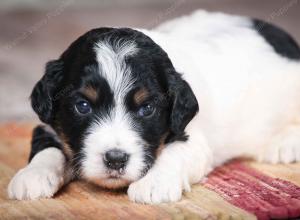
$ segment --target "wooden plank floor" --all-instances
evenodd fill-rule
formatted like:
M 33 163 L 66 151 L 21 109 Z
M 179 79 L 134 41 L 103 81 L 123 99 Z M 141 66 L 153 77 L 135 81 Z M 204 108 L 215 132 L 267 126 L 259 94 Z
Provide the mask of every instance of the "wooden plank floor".
M 129 201 L 126 192 L 116 192 L 108 191 L 84 182 L 74 182 L 65 187 L 52 199 L 43 199 L 35 201 L 16 201 L 8 199 L 6 190 L 9 181 L 18 169 L 26 165 L 29 152 L 30 140 L 32 124 L 8 124 L 0 126 L 0 219 L 104 219 L 223 219 L 256 219 L 254 216 L 230 204 L 224 200 L 217 194 L 207 189 L 199 184 L 194 186 L 192 192 L 186 193 L 181 201 L 175 203 L 156 205 L 143 205 L 134 203 Z M 256 164 L 251 162 L 251 166 L 258 168 L 269 175 L 282 177 L 300 186 L 300 164 L 288 165 L 286 166 L 292 166 L 296 173 L 289 172 L 290 168 L 282 165 L 276 166 Z

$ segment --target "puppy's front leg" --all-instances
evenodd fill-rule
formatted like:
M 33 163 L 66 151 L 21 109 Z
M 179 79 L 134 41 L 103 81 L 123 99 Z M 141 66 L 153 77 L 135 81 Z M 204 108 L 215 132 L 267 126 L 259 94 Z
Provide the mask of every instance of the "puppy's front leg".
M 65 175 L 66 161 L 65 157 L 61 149 L 61 144 L 57 138 L 55 133 L 48 131 L 45 127 L 39 126 L 34 129 L 32 140 L 32 147 L 28 165 L 17 172 L 9 184 L 8 191 L 9 198 L 21 200 L 51 197 L 59 190 L 66 181 Z
M 136 202 L 153 204 L 157 203 L 177 201 L 181 198 L 183 190 L 190 191 L 190 185 L 197 182 L 211 170 L 212 160 L 212 151 L 208 146 L 204 137 L 200 134 L 192 137 L 186 142 L 175 142 L 166 146 L 158 157 L 154 165 L 144 177 L 130 185 L 128 191 L 128 195 L 131 200 Z

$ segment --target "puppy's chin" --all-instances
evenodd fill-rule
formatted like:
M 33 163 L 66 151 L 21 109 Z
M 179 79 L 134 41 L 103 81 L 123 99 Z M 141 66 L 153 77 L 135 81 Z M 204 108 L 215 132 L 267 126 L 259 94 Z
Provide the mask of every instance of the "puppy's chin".
M 128 179 L 118 178 L 109 177 L 105 178 L 89 178 L 88 181 L 94 184 L 104 188 L 111 189 L 116 189 L 123 188 L 129 186 L 129 184 L 133 181 L 126 180 Z

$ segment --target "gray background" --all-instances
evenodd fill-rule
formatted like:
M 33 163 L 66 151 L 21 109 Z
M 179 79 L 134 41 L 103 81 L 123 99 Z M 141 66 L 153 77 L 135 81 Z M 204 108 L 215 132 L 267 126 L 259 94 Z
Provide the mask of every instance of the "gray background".
M 96 0 L 85 1 L 73 0 L 54 0 L 50 1 L 42 0 L 1 0 L 0 5 L 0 99 L 0 121 L 9 121 L 13 120 L 28 121 L 37 119 L 30 108 L 28 97 L 35 82 L 42 76 L 44 65 L 48 60 L 57 58 L 68 45 L 80 35 L 92 28 L 103 26 L 123 26 L 152 28 L 156 25 L 168 19 L 189 13 L 199 8 L 261 18 L 280 26 L 292 34 L 296 40 L 300 43 L 300 0 L 184 0 L 153 0 L 149 1 L 143 0 L 106 0 L 102 1 Z

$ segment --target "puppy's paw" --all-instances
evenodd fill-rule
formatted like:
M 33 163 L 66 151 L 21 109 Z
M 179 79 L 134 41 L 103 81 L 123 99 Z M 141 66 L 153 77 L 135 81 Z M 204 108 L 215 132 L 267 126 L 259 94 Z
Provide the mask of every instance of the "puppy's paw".
M 28 165 L 28 166 L 18 171 L 11 181 L 8 186 L 8 194 L 9 198 L 13 199 L 22 200 L 32 200 L 42 198 L 49 198 L 53 196 L 59 189 L 64 183 L 63 172 L 53 167 L 33 166 Z
M 274 137 L 270 143 L 265 149 L 263 153 L 258 160 L 271 163 L 290 163 L 300 161 L 300 127 L 293 127 L 288 129 L 283 133 L 279 135 Z
M 183 188 L 182 180 L 178 177 L 174 177 L 166 175 L 165 176 L 161 175 L 157 175 L 150 172 L 144 177 L 138 181 L 131 184 L 128 189 L 128 195 L 130 200 L 136 202 L 148 204 L 156 204 L 166 202 L 173 202 L 177 201 L 181 199 Z

